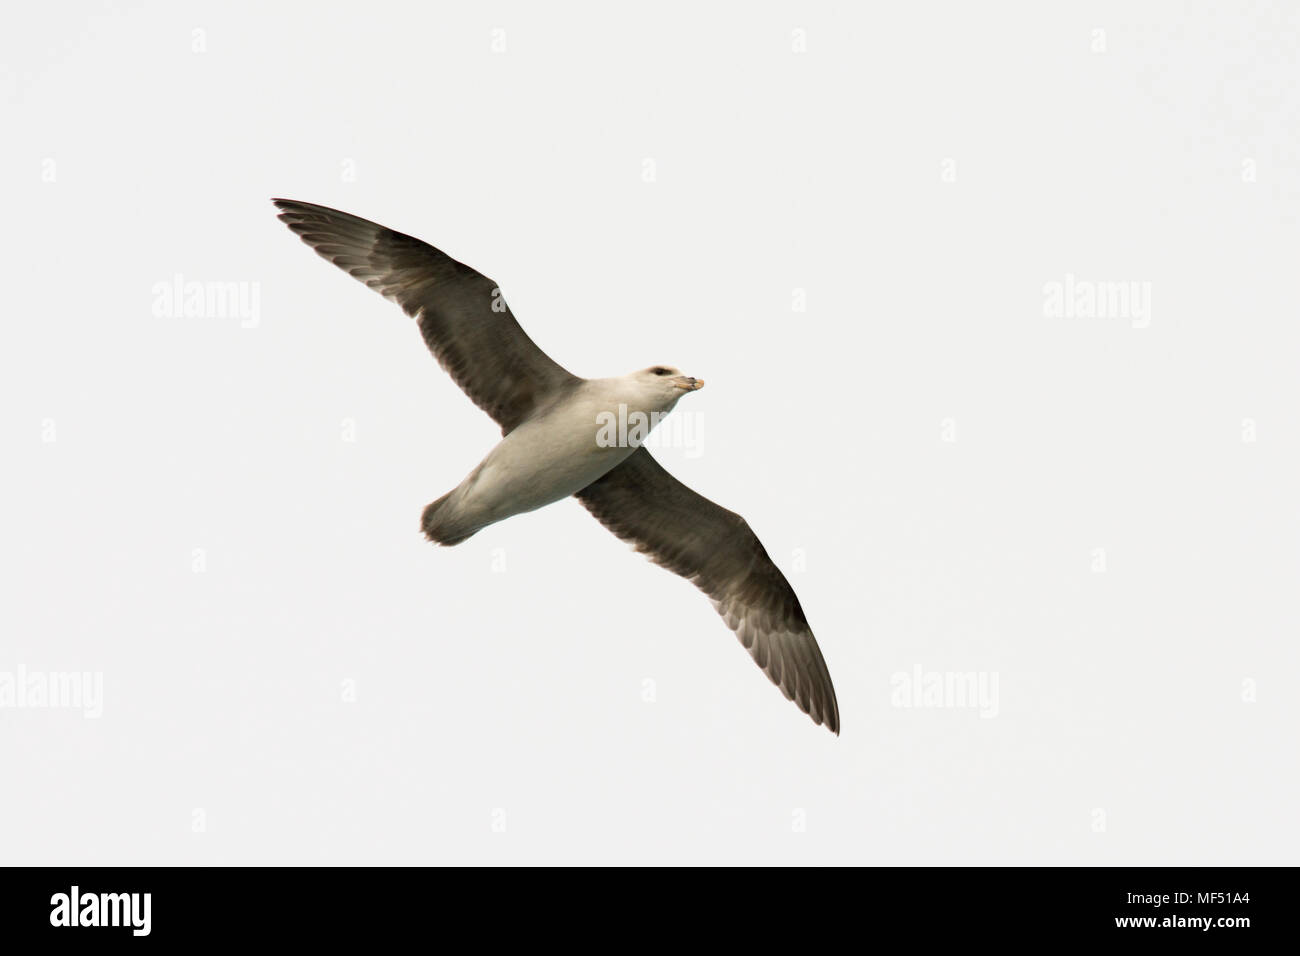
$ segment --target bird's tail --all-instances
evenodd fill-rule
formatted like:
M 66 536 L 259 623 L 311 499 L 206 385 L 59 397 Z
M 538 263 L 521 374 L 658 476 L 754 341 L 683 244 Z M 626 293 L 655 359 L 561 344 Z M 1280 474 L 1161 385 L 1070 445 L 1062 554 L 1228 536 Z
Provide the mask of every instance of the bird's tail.
M 457 489 L 454 489 L 425 507 L 422 516 L 422 531 L 430 541 L 447 546 L 459 544 L 480 530 L 483 525 L 463 514 L 449 501 Z

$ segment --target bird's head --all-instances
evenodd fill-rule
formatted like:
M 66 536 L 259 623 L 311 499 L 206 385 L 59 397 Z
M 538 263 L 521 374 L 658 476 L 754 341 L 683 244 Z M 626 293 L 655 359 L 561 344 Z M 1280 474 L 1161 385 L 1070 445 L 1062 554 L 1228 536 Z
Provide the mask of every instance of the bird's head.
M 630 377 L 634 379 L 648 399 L 647 405 L 664 409 L 671 408 L 684 394 L 703 388 L 704 381 L 683 375 L 678 369 L 669 366 L 657 365 L 633 373 Z

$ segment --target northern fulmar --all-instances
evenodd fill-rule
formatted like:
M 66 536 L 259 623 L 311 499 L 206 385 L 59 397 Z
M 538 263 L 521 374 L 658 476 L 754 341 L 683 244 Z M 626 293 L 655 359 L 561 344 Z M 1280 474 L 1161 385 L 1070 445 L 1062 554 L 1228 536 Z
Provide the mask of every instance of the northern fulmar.
M 574 495 L 612 533 L 701 589 L 768 677 L 815 722 L 839 734 L 838 705 L 828 669 L 794 591 L 743 518 L 691 490 L 671 476 L 640 444 L 645 435 L 634 428 L 625 441 L 609 441 L 599 424 L 620 412 L 631 422 L 636 411 L 652 426 L 684 396 L 704 383 L 669 366 L 656 365 L 618 377 L 586 379 L 573 375 L 546 355 L 518 325 L 494 281 L 418 239 L 337 210 L 303 202 L 275 198 L 281 220 L 318 254 L 401 306 L 415 320 L 428 348 L 461 389 L 501 426 L 503 438 L 461 484 L 423 509 L 423 534 L 440 545 L 457 545 L 488 525 Z

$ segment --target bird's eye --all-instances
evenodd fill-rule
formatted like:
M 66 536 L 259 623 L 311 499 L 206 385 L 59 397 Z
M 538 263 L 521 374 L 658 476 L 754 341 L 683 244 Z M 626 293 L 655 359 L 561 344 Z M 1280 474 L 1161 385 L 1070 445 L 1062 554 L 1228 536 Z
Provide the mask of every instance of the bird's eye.
M 672 374 L 670 369 L 662 367 L 656 367 L 650 370 L 652 373 L 659 376 L 663 376 Z

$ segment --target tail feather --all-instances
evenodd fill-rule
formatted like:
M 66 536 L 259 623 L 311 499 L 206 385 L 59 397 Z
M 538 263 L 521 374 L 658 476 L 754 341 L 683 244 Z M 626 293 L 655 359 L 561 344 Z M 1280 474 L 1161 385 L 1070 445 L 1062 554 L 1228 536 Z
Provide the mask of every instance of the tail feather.
M 467 520 L 453 507 L 448 506 L 448 501 L 454 493 L 454 489 L 430 504 L 424 510 L 422 516 L 422 531 L 429 540 L 443 546 L 452 546 L 462 542 L 480 530 L 481 526 Z

